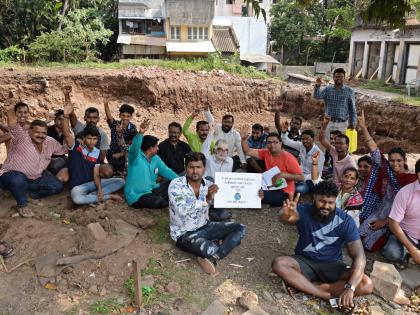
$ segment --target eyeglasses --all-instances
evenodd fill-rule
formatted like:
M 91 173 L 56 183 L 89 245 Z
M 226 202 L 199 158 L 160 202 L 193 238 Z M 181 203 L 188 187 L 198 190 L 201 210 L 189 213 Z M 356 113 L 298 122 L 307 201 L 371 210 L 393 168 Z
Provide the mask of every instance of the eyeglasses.
M 277 141 L 267 141 L 266 144 L 269 145 L 278 144 L 281 142 Z
M 229 149 L 227 149 L 217 148 L 216 150 L 217 152 L 228 153 L 229 151 Z

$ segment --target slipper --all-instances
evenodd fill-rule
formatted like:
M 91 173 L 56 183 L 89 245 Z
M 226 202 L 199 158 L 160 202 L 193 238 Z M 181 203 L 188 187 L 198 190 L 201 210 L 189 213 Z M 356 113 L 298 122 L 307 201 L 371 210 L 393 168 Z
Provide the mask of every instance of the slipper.
M 3 245 L 4 248 L 3 251 L 0 252 L 0 255 L 4 257 L 2 258 L 9 258 L 15 254 L 13 246 L 9 245 L 6 241 L 1 241 L 0 239 L 0 244 Z
M 353 307 L 344 309 L 342 308 L 338 308 L 338 309 L 342 314 L 349 315 L 354 314 L 358 309 L 358 304 L 356 300 L 355 301 L 354 299 L 353 304 L 354 302 Z
M 197 259 L 198 263 L 204 272 L 208 274 L 214 274 L 216 271 L 214 264 L 208 259 L 206 258 L 197 257 Z
M 17 211 L 20 216 L 26 218 L 33 217 L 34 215 L 32 211 L 28 208 L 25 207 L 25 208 L 17 208 Z M 27 213 L 23 212 L 22 210 L 26 208 L 27 210 Z

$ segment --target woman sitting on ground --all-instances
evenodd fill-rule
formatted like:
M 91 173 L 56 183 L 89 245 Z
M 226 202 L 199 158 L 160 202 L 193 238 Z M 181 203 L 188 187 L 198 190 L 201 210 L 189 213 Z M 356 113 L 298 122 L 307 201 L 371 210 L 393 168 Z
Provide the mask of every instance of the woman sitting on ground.
M 372 164 L 372 159 L 369 155 L 364 155 L 358 159 L 357 166 L 358 166 L 359 180 L 356 187 L 358 191 L 362 194 L 366 186 L 367 180 L 368 180 Z
M 404 150 L 398 147 L 391 149 L 388 154 L 388 160 L 386 159 L 369 133 L 365 123 L 364 113 L 362 110 L 362 114 L 358 119 L 358 125 L 362 131 L 365 142 L 371 154 L 372 160 L 372 167 L 363 194 L 364 204 L 362 212 L 360 214 L 360 231 L 363 244 L 366 250 L 373 251 L 378 251 L 384 246 L 388 239 L 387 220 L 389 214 L 396 194 L 402 187 L 415 181 L 417 176 L 407 172 L 406 158 L 406 154 Z

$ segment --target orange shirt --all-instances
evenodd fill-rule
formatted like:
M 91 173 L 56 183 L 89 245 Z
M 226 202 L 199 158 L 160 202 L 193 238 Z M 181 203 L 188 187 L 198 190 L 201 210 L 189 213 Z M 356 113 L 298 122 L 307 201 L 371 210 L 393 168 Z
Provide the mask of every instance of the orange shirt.
M 265 162 L 266 170 L 268 170 L 276 166 L 283 172 L 293 174 L 302 174 L 302 171 L 296 158 L 290 153 L 283 150 L 281 152 L 278 156 L 272 156 L 268 149 L 258 149 L 259 158 Z M 287 187 L 283 190 L 291 196 L 295 195 L 294 194 L 295 188 L 295 183 L 291 180 L 287 180 Z

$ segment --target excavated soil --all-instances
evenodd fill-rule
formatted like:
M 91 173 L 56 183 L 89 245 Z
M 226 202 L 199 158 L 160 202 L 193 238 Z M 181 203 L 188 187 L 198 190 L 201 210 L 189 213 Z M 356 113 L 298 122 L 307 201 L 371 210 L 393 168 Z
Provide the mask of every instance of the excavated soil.
M 0 239 L 5 239 L 16 245 L 16 255 L 5 261 L 8 270 L 22 263 L 26 263 L 8 274 L 0 264 L 0 314 L 100 314 L 102 302 L 113 301 L 116 310 L 112 314 L 130 313 L 130 298 L 124 285 L 131 273 L 131 261 L 137 260 L 145 275 L 153 276 L 155 292 L 145 303 L 145 309 L 139 314 L 199 314 L 217 297 L 227 306 L 227 314 L 242 314 L 245 310 L 236 303 L 243 290 L 253 290 L 259 297 L 261 307 L 271 314 L 327 314 L 333 311 L 322 302 L 298 293 L 294 299 L 282 291 L 279 279 L 270 272 L 270 264 L 274 257 L 291 253 L 297 238 L 295 229 L 281 224 L 276 220 L 278 209 L 232 211 L 235 220 L 247 225 L 247 234 L 240 247 L 222 261 L 215 276 L 207 276 L 201 272 L 192 256 L 178 250 L 169 239 L 167 210 L 130 209 L 124 202 L 109 202 L 105 208 L 73 207 L 68 197 L 68 192 L 48 198 L 33 206 L 36 216 L 30 219 L 12 218 L 14 201 L 8 193 L 0 201 Z M 104 98 L 110 99 L 113 113 L 117 115 L 119 105 L 124 102 L 136 105 L 134 122 L 138 123 L 145 118 L 152 118 L 150 133 L 162 138 L 166 137 L 166 127 L 172 121 L 183 121 L 193 109 L 209 104 L 218 120 L 227 112 L 234 113 L 236 126 L 258 122 L 274 129 L 272 109 L 284 91 L 288 90 L 283 119 L 299 114 L 305 118 L 304 127 L 318 128 L 323 114 L 323 104 L 316 101 L 303 102 L 303 92 L 312 90 L 310 86 L 288 85 L 277 81 L 244 79 L 217 71 L 212 73 L 175 71 L 152 68 L 133 67 L 122 71 L 82 69 L 72 70 L 26 70 L 6 69 L 0 70 L 0 106 L 6 108 L 13 105 L 19 100 L 27 102 L 31 108 L 31 119 L 46 119 L 63 104 L 62 86 L 69 85 L 73 87 L 72 97 L 78 117 L 82 117 L 85 107 L 94 106 L 100 108 L 101 126 L 108 130 L 102 105 Z M 371 131 L 384 151 L 397 143 L 411 153 L 410 167 L 420 149 L 420 108 L 405 106 L 359 95 L 358 109 L 364 108 Z M 66 268 L 50 279 L 54 286 L 45 289 L 45 279 L 39 277 L 35 264 L 41 256 L 52 255 L 63 258 L 79 255 L 93 255 L 104 252 L 110 253 L 101 259 L 90 259 Z M 410 309 L 389 304 L 374 296 L 359 301 L 363 310 L 367 311 L 369 305 L 379 305 L 388 313 L 410 313 Z M 87 224 L 99 222 L 107 233 L 107 239 L 95 242 L 87 234 Z M 180 292 L 170 292 L 166 285 L 174 281 L 180 285 Z M 0 145 L 0 163 L 5 157 L 5 147 Z M 377 257 L 369 257 L 369 266 Z M 361 145 L 360 154 L 365 151 Z

